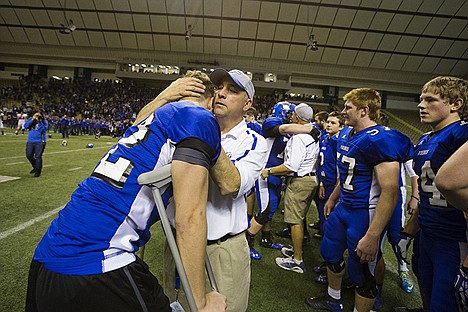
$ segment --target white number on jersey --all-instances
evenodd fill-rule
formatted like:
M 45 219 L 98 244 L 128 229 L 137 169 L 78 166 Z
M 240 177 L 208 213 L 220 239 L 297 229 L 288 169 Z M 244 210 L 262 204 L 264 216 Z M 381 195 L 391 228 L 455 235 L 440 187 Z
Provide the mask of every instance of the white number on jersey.
M 342 163 L 347 164 L 348 164 L 348 169 L 347 176 L 343 184 L 343 188 L 346 190 L 350 191 L 354 191 L 354 187 L 351 183 L 354 175 L 354 170 L 356 163 L 356 162 L 355 158 L 350 157 L 343 155 L 341 159 Z
M 138 130 L 130 136 L 126 138 L 121 138 L 116 146 L 114 147 L 103 157 L 98 165 L 93 172 L 92 175 L 101 179 L 119 188 L 122 188 L 131 172 L 134 167 L 132 161 L 123 157 L 120 157 L 114 162 L 109 161 L 108 158 L 117 151 L 120 144 L 130 148 L 145 140 L 148 134 L 148 126 L 152 121 L 155 115 L 151 114 L 147 119 L 138 126 Z
M 433 194 L 429 197 L 429 201 L 430 205 L 436 206 L 447 207 L 447 202 L 442 196 L 440 192 L 434 184 L 435 175 L 432 169 L 430 164 L 430 160 L 426 160 L 424 164 L 421 169 L 422 170 L 421 177 L 421 187 L 424 192 Z

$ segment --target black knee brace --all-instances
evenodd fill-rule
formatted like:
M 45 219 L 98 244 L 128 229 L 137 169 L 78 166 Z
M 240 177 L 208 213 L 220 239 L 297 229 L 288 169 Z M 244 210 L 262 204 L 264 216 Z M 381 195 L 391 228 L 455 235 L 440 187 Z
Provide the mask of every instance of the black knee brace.
M 254 216 L 256 222 L 261 225 L 265 225 L 267 222 L 271 220 L 270 216 L 270 212 L 271 210 L 269 204 L 267 208 L 262 212 L 259 213 Z
M 345 268 L 345 262 L 343 258 L 338 264 L 335 264 L 327 263 L 327 266 L 332 272 L 337 273 L 341 273 Z
M 377 288 L 375 278 L 371 273 L 368 267 L 368 265 L 364 264 L 363 266 L 365 267 L 363 271 L 363 284 L 361 287 L 357 287 L 356 290 L 359 295 L 365 298 L 373 299 L 376 298 L 377 294 Z

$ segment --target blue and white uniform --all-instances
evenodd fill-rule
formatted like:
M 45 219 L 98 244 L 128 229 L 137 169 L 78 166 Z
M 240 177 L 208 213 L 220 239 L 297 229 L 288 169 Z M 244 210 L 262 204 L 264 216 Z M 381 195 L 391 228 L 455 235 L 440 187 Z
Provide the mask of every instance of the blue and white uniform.
M 326 262 L 333 264 L 338 264 L 342 261 L 344 252 L 347 248 L 349 254 L 348 263 L 348 270 L 350 279 L 355 285 L 362 286 L 363 282 L 364 270 L 368 270 L 373 275 L 375 264 L 378 257 L 372 262 L 361 264 L 360 259 L 355 252 L 358 242 L 366 233 L 372 220 L 381 191 L 375 176 L 374 167 L 382 162 L 401 162 L 404 156 L 399 146 L 408 138 L 399 133 L 383 126 L 375 125 L 354 133 L 352 127 L 346 127 L 340 131 L 337 146 L 337 165 L 340 182 L 340 201 L 328 219 L 321 247 L 321 253 Z
M 419 178 L 418 182 L 420 199 L 418 221 L 421 228 L 420 240 L 419 275 L 422 289 L 429 301 L 431 311 L 457 311 L 457 305 L 454 290 L 454 280 L 462 262 L 468 253 L 467 234 L 467 222 L 462 212 L 445 200 L 434 184 L 434 178 L 442 165 L 456 150 L 468 140 L 468 123 L 461 121 L 453 123 L 438 131 L 425 134 L 419 140 L 415 148 L 414 163 L 414 169 Z M 459 164 L 463 166 L 467 164 Z
M 269 219 L 271 219 L 276 211 L 279 205 L 282 185 L 281 176 L 275 176 L 271 175 L 264 179 L 258 179 L 256 183 L 256 187 L 257 203 L 262 214 L 264 212 L 269 213 Z M 262 124 L 262 131 L 263 135 L 266 139 L 267 144 L 268 156 L 267 162 L 264 168 L 271 168 L 283 164 L 284 160 L 284 150 L 290 135 L 281 135 L 274 137 L 268 134 L 274 128 L 280 126 L 284 123 L 282 118 L 272 116 L 266 119 Z
M 105 273 L 126 266 L 136 260 L 135 252 L 150 239 L 150 226 L 160 219 L 149 187 L 139 185 L 137 179 L 140 174 L 154 170 L 171 162 L 177 145 L 187 139 L 196 140 L 197 145 L 204 145 L 212 165 L 217 161 L 221 147 L 219 126 L 212 113 L 205 109 L 188 102 L 178 102 L 165 105 L 136 126 L 129 127 L 123 136 L 98 163 L 91 176 L 81 182 L 68 203 L 52 223 L 36 249 L 34 259 L 44 264 L 46 268 L 53 272 L 72 275 L 84 275 Z M 167 188 L 162 196 L 166 205 L 172 194 L 172 188 Z
M 320 150 L 320 163 L 317 169 L 317 175 L 319 184 L 324 186 L 325 192 L 325 199 L 318 199 L 318 210 L 321 234 L 324 232 L 325 225 L 324 206 L 333 191 L 336 184 L 337 178 L 337 170 L 336 163 L 337 151 L 338 133 L 330 137 L 327 133 L 323 134 L 323 132 L 319 142 Z
M 400 147 L 404 156 L 400 165 L 399 185 L 400 189 L 398 201 L 397 205 L 384 233 L 388 238 L 391 245 L 395 246 L 398 242 L 400 238 L 400 232 L 405 223 L 406 215 L 406 199 L 407 195 L 406 186 L 406 174 L 413 178 L 416 175 L 412 167 L 412 162 L 414 151 L 414 146 L 409 138 L 406 140 L 402 141 Z M 382 249 L 385 235 L 382 235 Z M 391 130 L 399 132 L 397 131 L 399 130 L 393 129 Z M 406 136 L 400 132 L 400 135 Z

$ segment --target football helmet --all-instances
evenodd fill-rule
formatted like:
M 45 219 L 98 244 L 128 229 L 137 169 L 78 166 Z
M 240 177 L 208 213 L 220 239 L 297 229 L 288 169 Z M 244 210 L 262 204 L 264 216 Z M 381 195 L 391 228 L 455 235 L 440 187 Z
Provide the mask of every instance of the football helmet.
M 275 104 L 273 108 L 273 115 L 276 117 L 280 118 L 284 121 L 289 121 L 290 115 L 294 110 L 295 106 L 295 105 L 285 101 Z

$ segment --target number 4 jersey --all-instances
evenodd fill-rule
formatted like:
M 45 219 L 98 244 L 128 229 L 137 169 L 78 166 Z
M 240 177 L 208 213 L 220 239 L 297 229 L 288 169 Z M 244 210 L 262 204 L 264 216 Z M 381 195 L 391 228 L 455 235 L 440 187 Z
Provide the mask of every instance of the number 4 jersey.
M 422 136 L 415 147 L 415 152 L 413 162 L 414 170 L 419 177 L 418 183 L 420 199 L 418 220 L 421 228 L 426 231 L 427 235 L 462 242 L 466 242 L 467 238 L 467 222 L 462 212 L 454 207 L 444 199 L 434 183 L 434 179 L 439 169 L 446 160 L 462 145 L 468 140 L 468 123 L 462 121 L 458 121 L 447 126 L 439 131 L 427 133 Z M 466 164 L 460 163 L 459 166 L 466 166 Z
M 34 259 L 42 263 L 50 270 L 58 273 L 76 275 L 99 274 L 123 267 L 136 259 L 134 253 L 150 239 L 149 227 L 160 219 L 152 196 L 151 189 L 147 186 L 140 186 L 137 180 L 139 175 L 153 170 L 170 163 L 177 144 L 187 139 L 191 139 L 193 144 L 202 145 L 213 166 L 221 151 L 219 126 L 213 114 L 207 110 L 188 102 L 168 103 L 137 125 L 128 128 L 123 137 L 104 156 L 94 170 L 90 177 L 81 182 L 72 195 L 70 200 L 52 223 L 36 249 Z M 172 189 L 170 188 L 162 195 L 166 204 Z
M 401 163 L 407 160 L 412 144 L 409 138 L 396 130 L 381 126 L 376 125 L 367 128 L 355 133 L 353 127 L 346 127 L 340 131 L 337 144 L 337 165 L 339 173 L 340 183 L 340 202 L 344 204 L 347 208 L 358 209 L 364 209 L 375 208 L 379 198 L 381 190 L 374 173 L 374 167 L 379 164 L 385 162 L 391 162 L 395 161 Z

